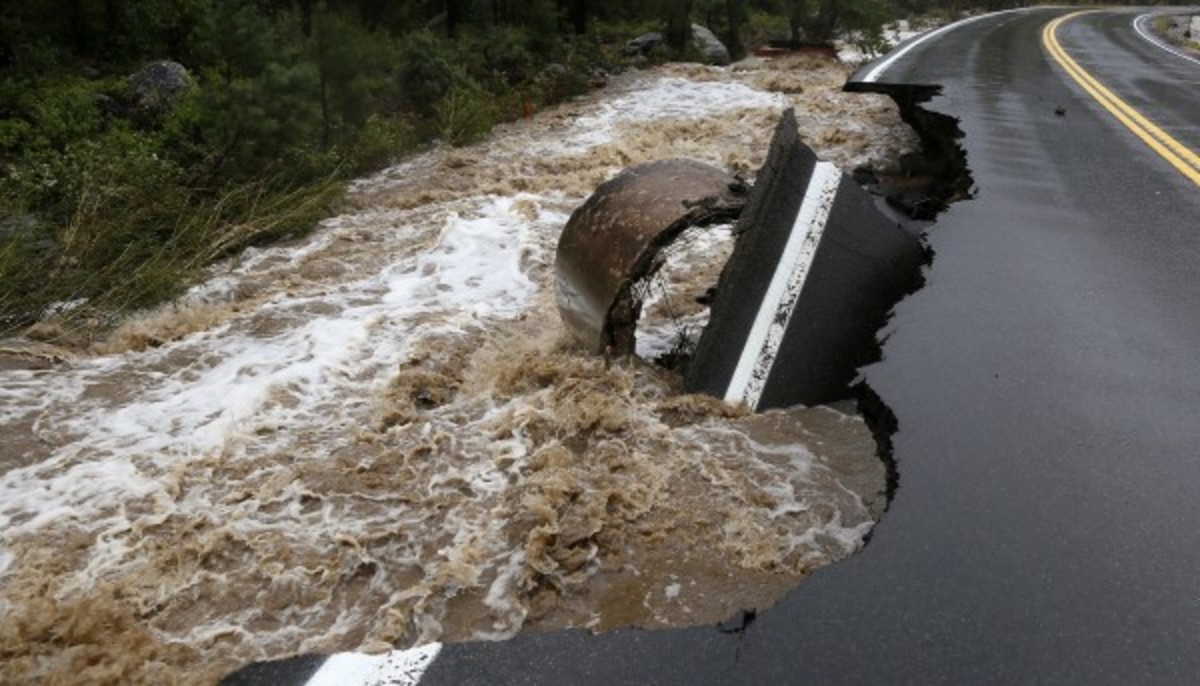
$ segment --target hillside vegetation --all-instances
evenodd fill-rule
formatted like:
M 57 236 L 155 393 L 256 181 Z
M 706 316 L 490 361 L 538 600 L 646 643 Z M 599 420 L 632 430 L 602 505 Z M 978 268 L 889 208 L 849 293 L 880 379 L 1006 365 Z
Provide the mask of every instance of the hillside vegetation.
M 0 22 L 0 336 L 49 319 L 40 334 L 80 342 L 120 320 L 126 312 L 172 299 L 196 281 L 204 267 L 247 246 L 298 235 L 335 210 L 345 181 L 437 140 L 457 146 L 478 140 L 498 122 L 526 116 L 541 106 L 575 96 L 632 61 L 622 49 L 630 38 L 651 30 L 663 32 L 665 44 L 638 61 L 697 58 L 688 27 L 694 22 L 710 26 L 736 56 L 769 37 L 822 41 L 848 30 L 868 41 L 896 14 L 930 10 L 928 3 L 890 4 L 877 0 L 399 0 L 42 0 L 3 4 Z M 153 63 L 165 82 L 133 76 Z

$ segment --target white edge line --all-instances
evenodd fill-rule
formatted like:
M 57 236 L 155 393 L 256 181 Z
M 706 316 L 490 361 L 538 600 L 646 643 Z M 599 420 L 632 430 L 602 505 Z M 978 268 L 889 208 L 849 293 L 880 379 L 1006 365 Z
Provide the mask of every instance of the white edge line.
M 1200 60 L 1178 51 L 1171 47 L 1161 42 L 1147 33 L 1143 27 L 1143 20 L 1156 15 L 1150 13 L 1146 13 L 1138 16 L 1134 19 L 1132 24 L 1135 30 L 1143 39 L 1157 47 L 1176 56 L 1200 66 Z
M 768 341 L 768 335 L 775 326 L 786 328 L 814 257 L 833 203 L 827 195 L 837 190 L 841 180 L 841 171 L 831 163 L 818 161 L 814 167 L 803 199 L 785 246 L 762 301 L 725 395 L 725 401 L 732 404 L 744 403 L 755 410 L 766 378 L 759 378 L 755 384 L 755 373 L 765 366 L 768 373 L 782 339 Z M 777 325 L 782 314 L 784 321 Z M 781 312 L 786 307 L 787 313 Z
M 359 653 L 338 653 L 330 656 L 303 686 L 416 686 L 442 649 L 442 643 L 432 643 L 412 649 L 393 651 L 378 655 L 370 655 Z
M 867 73 L 860 82 L 865 83 L 873 83 L 881 76 L 883 72 L 912 49 L 925 42 L 951 30 L 984 18 L 992 17 L 1010 13 L 1027 11 L 1033 9 L 1044 9 L 1040 8 L 1025 7 L 1027 8 L 1017 8 L 978 15 L 966 18 L 931 31 L 913 40 L 889 56 L 885 60 L 878 64 Z

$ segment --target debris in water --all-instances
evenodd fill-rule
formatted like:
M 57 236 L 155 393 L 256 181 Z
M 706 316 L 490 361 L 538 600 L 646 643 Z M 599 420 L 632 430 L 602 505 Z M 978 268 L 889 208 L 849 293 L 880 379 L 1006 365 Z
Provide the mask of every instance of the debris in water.
M 688 160 L 665 160 L 632 167 L 599 186 L 587 201 L 572 214 L 560 237 L 556 253 L 556 298 L 566 328 L 588 349 L 611 356 L 622 356 L 634 353 L 635 341 L 634 331 L 643 306 L 632 286 L 656 272 L 663 263 L 658 254 L 686 229 L 732 221 L 740 212 L 745 199 L 746 186 L 737 178 L 710 165 Z
M 67 354 L 35 352 L 45 363 L 0 366 L 0 683 L 203 683 L 248 662 L 310 652 L 365 651 L 564 627 L 672 626 L 716 623 L 740 607 L 768 607 L 810 572 L 856 551 L 883 508 L 883 471 L 867 424 L 848 407 L 799 408 L 750 416 L 707 396 L 679 395 L 679 376 L 634 358 L 608 365 L 563 335 L 554 300 L 553 251 L 564 223 L 591 190 L 623 168 L 659 159 L 688 158 L 747 175 L 762 164 L 772 124 L 788 104 L 802 105 L 801 131 L 822 156 L 847 167 L 896 157 L 915 141 L 888 98 L 841 93 L 849 69 L 827 60 L 743 61 L 728 70 L 678 65 L 616 76 L 605 90 L 503 127 L 488 141 L 466 149 L 437 148 L 353 185 L 349 210 L 294 243 L 252 249 L 220 266 L 181 302 L 138 318 L 105 342 Z M 803 96 L 764 91 L 758 79 L 785 71 Z M 714 226 L 703 235 L 722 245 L 729 230 Z M 661 589 L 675 582 L 680 594 L 668 600 Z

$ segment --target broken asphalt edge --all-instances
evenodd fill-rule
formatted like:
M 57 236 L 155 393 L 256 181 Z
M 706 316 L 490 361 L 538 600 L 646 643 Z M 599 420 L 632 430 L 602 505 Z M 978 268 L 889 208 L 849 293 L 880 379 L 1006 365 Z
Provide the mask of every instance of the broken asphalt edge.
M 889 95 L 898 105 L 902 118 L 917 132 L 924 150 L 933 152 L 932 157 L 949 161 L 953 171 L 938 175 L 943 188 L 935 190 L 946 199 L 946 204 L 969 197 L 972 189 L 965 151 L 959 142 L 963 135 L 955 118 L 922 107 L 940 92 L 939 86 L 866 83 L 857 80 L 870 64 L 849 79 L 845 87 L 847 92 L 869 92 Z M 494 659 L 497 652 L 514 649 L 510 642 L 475 641 L 444 646 L 441 656 L 432 660 L 421 670 L 406 674 L 405 684 L 457 683 L 529 683 L 532 671 L 523 672 L 520 679 L 498 667 L 502 663 Z M 291 684 L 305 684 L 331 656 L 316 654 L 303 654 L 291 657 L 253 663 L 229 674 L 220 681 L 221 686 L 253 686 Z M 888 500 L 889 504 L 899 484 L 897 467 L 892 452 L 892 437 L 898 429 L 896 417 L 885 403 L 865 381 L 857 380 L 851 388 L 859 410 L 875 436 L 879 455 L 888 469 Z M 719 651 L 715 641 L 742 641 L 746 634 L 756 629 L 757 624 L 742 622 L 738 631 L 730 633 L 729 621 L 712 627 L 689 627 L 656 631 L 658 635 L 669 634 L 672 642 L 694 642 L 708 646 L 707 651 Z M 510 641 L 527 643 L 526 648 L 556 654 L 550 641 L 560 647 L 563 641 L 570 645 L 603 640 L 585 629 L 573 629 L 549 634 L 521 634 Z M 636 627 L 609 632 L 612 641 L 625 636 L 624 644 L 632 645 L 635 653 L 644 655 L 650 647 L 642 638 L 652 633 Z M 931 265 L 934 256 L 921 235 L 923 272 Z M 425 648 L 393 651 L 394 655 L 403 656 Z M 754 615 L 755 610 L 747 610 L 734 616 Z M 883 341 L 877 336 L 877 353 L 881 352 Z M 900 300 L 919 290 L 920 283 Z M 357 681 L 344 686 L 354 686 L 367 681 Z M 870 532 L 863 544 L 869 546 Z M 637 662 L 637 655 L 630 655 L 630 660 Z M 814 573 L 829 573 L 829 568 Z

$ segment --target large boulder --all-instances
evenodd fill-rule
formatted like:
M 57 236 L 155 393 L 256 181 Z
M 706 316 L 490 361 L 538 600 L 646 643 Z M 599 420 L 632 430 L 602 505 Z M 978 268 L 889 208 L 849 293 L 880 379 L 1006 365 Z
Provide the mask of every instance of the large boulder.
M 656 47 L 663 42 L 663 34 L 656 32 L 648 32 L 632 39 L 626 43 L 623 51 L 624 55 L 628 57 L 639 56 L 646 57 L 650 55 Z
M 729 65 L 731 61 L 730 53 L 726 47 L 710 29 L 693 23 L 692 28 L 693 42 L 704 56 L 707 63 L 720 66 Z
M 150 64 L 127 78 L 128 83 L 134 99 L 134 104 L 139 108 L 149 110 L 163 110 L 168 108 L 193 87 L 188 71 L 183 65 L 173 61 L 161 60 Z
M 1173 15 L 1166 18 L 1164 32 L 1169 41 L 1174 43 L 1184 45 L 1190 42 L 1200 42 L 1200 16 L 1180 15 Z

